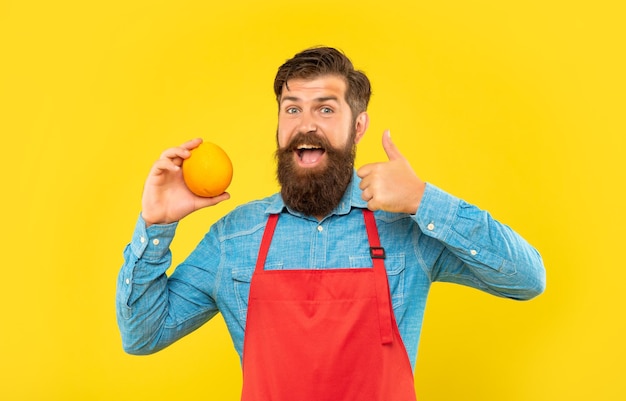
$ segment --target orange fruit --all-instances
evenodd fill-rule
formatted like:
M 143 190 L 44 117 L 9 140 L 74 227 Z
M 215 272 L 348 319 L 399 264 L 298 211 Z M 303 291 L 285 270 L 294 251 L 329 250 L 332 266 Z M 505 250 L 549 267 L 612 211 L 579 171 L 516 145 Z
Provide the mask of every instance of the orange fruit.
M 213 197 L 224 193 L 227 188 L 231 183 L 233 171 L 231 160 L 221 147 L 209 142 L 203 142 L 196 148 L 192 150 L 190 157 L 185 160 L 182 165 L 182 171 L 184 180 L 187 186 L 194 194 L 204 197 Z

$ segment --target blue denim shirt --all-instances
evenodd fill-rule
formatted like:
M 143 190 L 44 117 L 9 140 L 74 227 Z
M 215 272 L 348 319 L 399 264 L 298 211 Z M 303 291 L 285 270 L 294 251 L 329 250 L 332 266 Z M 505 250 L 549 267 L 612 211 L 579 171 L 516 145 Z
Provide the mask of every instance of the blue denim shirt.
M 116 297 L 118 322 L 125 351 L 134 354 L 148 354 L 158 351 L 198 328 L 219 312 L 223 315 L 235 347 L 241 359 L 250 283 L 267 218 L 270 213 L 282 213 L 266 261 L 265 269 L 321 269 L 372 266 L 362 210 L 367 204 L 362 200 L 358 176 L 354 176 L 338 207 L 321 221 L 290 210 L 284 204 L 279 194 L 240 206 L 215 223 L 194 250 L 169 278 L 165 274 L 171 263 L 170 243 L 173 239 L 177 224 L 153 225 L 146 229 L 145 222 L 139 217 L 132 240 L 124 252 L 125 262 L 119 274 Z M 545 273 L 539 253 L 508 227 L 494 220 L 489 214 L 427 183 L 417 215 L 391 213 L 380 211 L 375 213 L 381 244 L 386 250 L 386 266 L 395 316 L 413 368 L 415 364 L 425 304 L 431 283 L 438 281 L 453 282 L 473 287 L 495 295 L 515 299 L 529 299 L 541 293 L 545 286 Z

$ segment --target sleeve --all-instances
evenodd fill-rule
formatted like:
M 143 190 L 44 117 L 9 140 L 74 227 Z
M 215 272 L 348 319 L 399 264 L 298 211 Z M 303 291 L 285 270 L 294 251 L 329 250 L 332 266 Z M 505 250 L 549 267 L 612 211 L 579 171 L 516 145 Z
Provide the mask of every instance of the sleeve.
M 498 296 L 521 300 L 528 300 L 542 293 L 545 288 L 545 270 L 541 256 L 531 245 L 509 227 L 497 221 L 487 212 L 449 194 L 428 183 L 425 192 L 415 218 L 422 232 L 427 236 L 439 241 L 444 247 L 437 247 L 441 253 L 428 259 L 434 260 L 431 272 L 431 280 L 464 284 Z
M 187 275 L 184 280 L 169 278 L 166 273 L 172 262 L 170 246 L 177 227 L 177 223 L 165 225 L 153 225 L 147 228 L 144 220 L 139 216 L 131 241 L 124 250 L 124 263 L 118 275 L 116 294 L 116 308 L 118 325 L 122 339 L 122 346 L 127 353 L 139 355 L 154 353 L 166 347 L 199 327 L 217 313 L 217 307 L 211 296 L 210 282 L 200 289 L 194 281 L 198 278 L 193 274 Z M 196 271 L 193 266 L 186 267 L 183 263 L 175 269 Z M 205 246 L 204 240 L 194 252 Z

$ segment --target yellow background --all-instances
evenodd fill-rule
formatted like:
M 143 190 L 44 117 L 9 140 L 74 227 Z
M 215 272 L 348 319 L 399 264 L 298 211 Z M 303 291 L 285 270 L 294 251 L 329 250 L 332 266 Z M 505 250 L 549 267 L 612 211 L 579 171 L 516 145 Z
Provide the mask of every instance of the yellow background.
M 386 127 L 421 177 L 485 209 L 517 230 L 541 251 L 547 268 L 547 293 L 529 303 L 503 300 L 455 285 L 435 284 L 428 303 L 415 381 L 420 400 L 625 400 L 626 328 L 623 297 L 626 268 L 624 261 L 625 106 L 624 11 L 619 0 L 337 1 L 294 2 L 274 1 L 22 1 L 0 0 L 0 129 L 2 144 L 0 343 L 0 398 L 6 400 L 105 400 L 237 400 L 241 381 L 238 361 L 220 317 L 156 356 L 136 357 L 123 354 L 115 321 L 114 298 L 116 277 L 140 207 L 141 188 L 148 169 L 163 149 L 197 136 L 219 143 L 231 156 L 235 169 L 231 201 L 193 215 L 180 224 L 173 248 L 175 262 L 180 262 L 217 218 L 239 204 L 276 191 L 273 158 L 276 109 L 271 86 L 276 68 L 296 51 L 322 43 L 343 49 L 373 81 L 370 130 L 359 147 L 358 164 L 385 159 L 379 138 Z

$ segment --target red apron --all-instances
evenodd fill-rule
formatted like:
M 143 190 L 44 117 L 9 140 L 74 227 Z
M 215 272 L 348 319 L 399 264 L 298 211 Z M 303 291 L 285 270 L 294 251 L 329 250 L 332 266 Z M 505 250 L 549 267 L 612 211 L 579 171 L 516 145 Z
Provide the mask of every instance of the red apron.
M 375 220 L 371 211 L 363 210 L 374 268 L 348 268 L 317 270 L 264 270 L 265 261 L 279 215 L 271 215 L 267 223 L 250 289 L 243 357 L 243 380 L 242 401 L 416 401 L 412 370 L 393 313 L 384 261 L 384 250 L 380 246 Z

